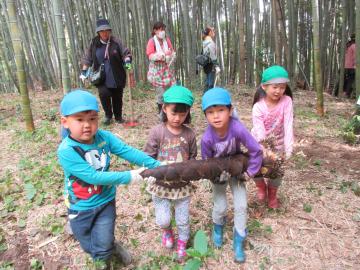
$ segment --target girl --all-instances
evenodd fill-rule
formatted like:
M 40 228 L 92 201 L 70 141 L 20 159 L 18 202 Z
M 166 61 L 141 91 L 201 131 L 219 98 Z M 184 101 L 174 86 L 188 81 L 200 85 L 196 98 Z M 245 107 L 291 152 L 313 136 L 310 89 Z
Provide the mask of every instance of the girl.
M 194 98 L 190 90 L 181 86 L 172 86 L 163 95 L 164 104 L 162 105 L 163 123 L 157 125 L 151 131 L 145 148 L 145 152 L 152 157 L 164 162 L 181 162 L 187 160 L 196 158 L 197 152 L 196 138 L 195 133 L 184 124 L 190 123 L 190 107 L 192 106 Z M 171 249 L 174 244 L 174 235 L 171 226 L 171 204 L 175 205 L 175 219 L 179 236 L 177 243 L 177 251 L 178 259 L 181 260 L 186 256 L 186 244 L 190 236 L 189 213 L 190 195 L 193 191 L 193 187 L 188 185 L 176 191 L 155 185 L 150 183 L 147 188 L 148 192 L 152 194 L 155 210 L 156 223 L 162 228 L 162 243 L 163 247 Z
M 215 76 L 220 72 L 220 68 L 217 59 L 217 52 L 216 45 L 214 41 L 215 35 L 215 29 L 212 27 L 206 27 L 203 32 L 202 39 L 203 53 L 204 55 L 208 55 L 211 61 L 210 63 L 204 66 L 204 72 L 206 75 L 204 92 L 214 87 L 215 80 Z
M 288 73 L 283 67 L 275 65 L 268 68 L 263 72 L 261 84 L 257 90 L 254 97 L 252 113 L 253 125 L 252 133 L 255 138 L 260 141 L 271 136 L 275 141 L 275 146 L 278 151 L 284 155 L 286 159 L 290 158 L 293 150 L 293 144 L 294 140 L 293 133 L 293 112 L 292 93 L 290 88 L 287 83 L 289 82 Z M 270 179 L 267 184 L 263 178 L 254 178 L 257 188 L 257 197 L 260 203 L 264 203 L 268 196 L 268 208 L 279 208 L 279 204 L 276 195 L 282 179 Z
M 172 63 L 175 61 L 176 55 L 173 49 L 172 43 L 168 37 L 166 37 L 165 31 L 166 25 L 161 22 L 156 22 L 153 27 L 152 36 L 149 40 L 147 45 L 146 52 L 150 62 L 147 77 L 149 82 L 156 88 L 157 94 L 157 102 L 159 113 L 161 112 L 162 104 L 163 103 L 162 96 L 165 90 L 166 89 L 174 84 L 176 80 L 175 79 L 174 71 Z
M 241 153 L 243 145 L 248 150 L 249 158 L 247 169 L 243 178 L 246 180 L 255 175 L 260 169 L 262 162 L 262 151 L 260 146 L 243 124 L 232 116 L 232 107 L 231 98 L 229 92 L 225 89 L 216 87 L 206 92 L 202 98 L 202 107 L 209 125 L 202 136 L 201 145 L 201 150 L 202 158 L 205 159 L 216 157 L 226 157 Z M 223 244 L 223 233 L 226 220 L 227 204 L 227 196 L 226 191 L 228 183 L 233 194 L 234 216 L 233 240 L 234 258 L 235 262 L 242 263 L 246 260 L 243 246 L 246 236 L 247 208 L 247 199 L 245 183 L 240 178 L 230 177 L 227 172 L 223 172 L 220 177 L 221 181 L 227 181 L 227 183 L 221 184 L 213 184 L 213 200 L 214 204 L 212 213 L 213 223 L 213 228 L 212 239 L 215 247 L 220 248 Z

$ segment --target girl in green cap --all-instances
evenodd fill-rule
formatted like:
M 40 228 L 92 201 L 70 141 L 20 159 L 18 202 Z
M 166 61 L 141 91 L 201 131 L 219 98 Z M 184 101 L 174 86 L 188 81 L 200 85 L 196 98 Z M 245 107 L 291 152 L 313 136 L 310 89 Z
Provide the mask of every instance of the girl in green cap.
M 274 65 L 264 70 L 260 87 L 257 90 L 254 97 L 252 113 L 253 124 L 252 135 L 259 141 L 269 137 L 273 137 L 276 149 L 287 159 L 292 155 L 294 138 L 293 133 L 293 113 L 292 92 L 288 85 L 289 79 L 287 71 L 282 66 Z M 264 204 L 267 199 L 269 208 L 279 208 L 279 204 L 277 198 L 277 190 L 281 183 L 282 179 L 270 179 L 267 184 L 264 178 L 254 178 L 257 188 L 257 197 L 259 202 Z
M 144 150 L 150 156 L 161 161 L 165 164 L 175 162 L 181 162 L 187 160 L 196 158 L 197 152 L 196 136 L 193 130 L 185 125 L 191 122 L 190 109 L 193 104 L 194 99 L 191 91 L 185 87 L 179 86 L 173 86 L 164 93 L 163 98 L 162 113 L 163 115 L 161 123 L 151 129 L 147 143 Z M 152 198 L 154 203 L 156 223 L 162 230 L 162 246 L 171 250 L 174 245 L 174 235 L 171 226 L 171 205 L 173 204 L 175 208 L 175 219 L 178 233 L 177 250 L 178 259 L 183 260 L 186 255 L 186 245 L 190 235 L 189 212 L 190 196 L 194 189 L 191 184 L 185 186 L 179 189 L 171 189 L 149 183 L 147 191 L 152 194 Z

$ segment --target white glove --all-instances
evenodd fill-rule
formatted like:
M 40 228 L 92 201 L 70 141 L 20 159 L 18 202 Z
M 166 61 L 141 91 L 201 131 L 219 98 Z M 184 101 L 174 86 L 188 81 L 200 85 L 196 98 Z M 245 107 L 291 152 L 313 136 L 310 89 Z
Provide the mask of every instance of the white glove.
M 85 84 L 85 81 L 87 78 L 88 77 L 82 74 L 79 76 L 79 77 L 83 84 L 84 82 Z
M 141 167 L 141 168 L 135 170 L 131 170 L 130 172 L 131 178 L 129 184 L 137 184 L 143 181 L 144 180 L 142 176 L 139 174 L 142 172 L 146 169 L 145 167 Z
M 164 61 L 165 59 L 165 55 L 164 53 L 156 52 L 158 53 L 154 53 L 150 55 L 149 60 L 152 61 Z
M 219 183 L 221 184 L 229 181 L 231 177 L 230 173 L 229 173 L 225 171 L 223 171 L 220 176 L 219 179 Z
M 144 178 L 144 181 L 149 184 L 154 184 L 156 180 L 156 178 L 152 176 L 146 178 Z
M 218 74 L 222 71 L 221 70 L 219 66 L 216 66 L 215 69 L 215 73 Z

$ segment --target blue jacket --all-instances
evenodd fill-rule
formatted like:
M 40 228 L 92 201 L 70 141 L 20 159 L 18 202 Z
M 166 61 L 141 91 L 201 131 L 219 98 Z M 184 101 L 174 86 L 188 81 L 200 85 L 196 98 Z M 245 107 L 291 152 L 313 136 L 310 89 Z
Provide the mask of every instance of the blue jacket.
M 110 201 L 115 198 L 116 190 L 115 186 L 121 184 L 128 184 L 130 181 L 130 171 L 112 172 L 109 171 L 110 161 L 110 155 L 114 154 L 132 163 L 149 168 L 154 168 L 160 165 L 160 162 L 148 156 L 141 151 L 129 146 L 110 132 L 99 130 L 95 135 L 93 144 L 82 144 L 72 139 L 71 136 L 66 137 L 58 147 L 58 156 L 59 162 L 63 168 L 65 176 L 65 186 L 64 190 L 65 202 L 70 209 L 81 211 L 97 207 Z

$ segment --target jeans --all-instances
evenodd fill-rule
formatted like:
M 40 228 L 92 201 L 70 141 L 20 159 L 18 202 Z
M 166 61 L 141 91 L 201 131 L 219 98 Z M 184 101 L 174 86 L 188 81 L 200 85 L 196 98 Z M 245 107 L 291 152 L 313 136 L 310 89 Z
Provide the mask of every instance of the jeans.
M 206 74 L 205 83 L 205 87 L 204 92 L 205 92 L 210 89 L 213 88 L 214 88 L 215 78 L 216 74 L 215 76 L 215 71 L 211 71 L 210 73 Z
M 102 85 L 98 87 L 99 95 L 102 106 L 105 113 L 105 117 L 109 119 L 111 119 L 114 114 L 115 119 L 118 120 L 122 120 L 122 116 L 123 96 L 123 88 L 108 88 L 104 85 Z
M 213 223 L 220 225 L 224 225 L 226 220 L 227 210 L 227 200 L 226 189 L 229 182 L 233 197 L 234 213 L 234 227 L 241 237 L 246 237 L 247 209 L 247 197 L 245 183 L 240 181 L 235 178 L 231 178 L 228 183 L 224 184 L 213 184 L 213 202 L 214 204 L 212 213 Z
M 79 241 L 82 248 L 85 252 L 89 253 L 94 260 L 107 260 L 112 255 L 114 246 L 114 229 L 116 213 L 115 204 L 114 200 L 110 202 L 93 209 L 82 211 L 78 211 L 69 209 L 68 212 L 71 228 L 75 238 Z
M 181 199 L 173 200 L 166 199 L 158 197 L 153 195 L 152 198 L 154 203 L 155 211 L 155 217 L 157 225 L 164 229 L 169 229 L 171 225 L 171 206 L 172 202 L 174 203 L 175 213 L 175 218 L 176 224 L 178 231 L 179 239 L 185 242 L 190 238 L 190 230 L 189 215 L 189 211 L 190 197 L 186 197 Z

